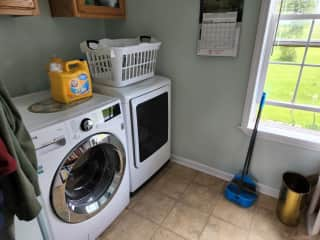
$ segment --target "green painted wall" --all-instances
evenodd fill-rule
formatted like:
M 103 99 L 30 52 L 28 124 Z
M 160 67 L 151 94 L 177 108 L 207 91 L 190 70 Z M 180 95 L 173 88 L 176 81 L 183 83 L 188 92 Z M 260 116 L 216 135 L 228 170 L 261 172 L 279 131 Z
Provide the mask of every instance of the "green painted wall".
M 111 21 L 106 22 L 107 37 L 133 37 L 143 34 L 151 34 L 163 42 L 158 65 L 158 73 L 168 76 L 173 80 L 173 154 L 195 160 L 213 167 L 232 173 L 239 170 L 245 157 L 249 139 L 239 128 L 241 122 L 243 106 L 244 105 L 255 38 L 261 0 L 245 0 L 245 4 L 239 56 L 235 58 L 213 57 L 204 57 L 196 56 L 196 45 L 198 34 L 198 27 L 199 1 L 191 0 L 127 0 L 127 7 L 128 16 L 126 21 Z M 253 173 L 262 183 L 275 188 L 279 188 L 282 171 L 293 170 L 308 174 L 320 170 L 320 153 L 259 139 L 257 143 L 252 166 Z
M 22 17 L 0 16 L 0 80 L 4 81 L 13 96 L 39 90 L 49 88 L 46 70 L 46 65 L 50 59 L 54 55 L 68 59 L 79 58 L 81 55 L 79 45 L 82 40 L 94 38 L 101 38 L 105 35 L 104 24 L 104 20 L 88 20 L 72 18 L 51 18 L 48 0 L 40 0 L 41 16 L 31 17 Z

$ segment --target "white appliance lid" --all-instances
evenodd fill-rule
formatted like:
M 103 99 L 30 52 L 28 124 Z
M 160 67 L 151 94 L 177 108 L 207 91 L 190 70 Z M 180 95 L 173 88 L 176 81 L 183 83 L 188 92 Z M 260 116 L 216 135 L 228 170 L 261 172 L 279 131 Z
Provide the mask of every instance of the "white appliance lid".
M 30 112 L 28 108 L 33 104 L 43 100 L 49 99 L 51 96 L 49 91 L 42 91 L 14 98 L 13 97 L 13 102 L 19 111 L 26 126 L 29 131 L 32 131 L 44 128 L 51 125 L 71 119 L 79 115 L 84 114 L 99 108 L 105 106 L 109 105 L 114 102 L 117 102 L 117 99 L 112 97 L 96 94 L 95 93 L 91 99 L 73 107 L 60 112 L 48 113 L 36 113 Z
M 97 83 L 93 82 L 93 88 L 95 92 L 102 94 L 110 95 L 115 96 L 119 98 L 124 102 L 128 103 L 130 100 L 134 98 L 155 90 L 162 87 L 169 85 L 171 85 L 171 80 L 165 77 L 159 76 L 155 76 L 153 77 L 134 84 L 119 88 L 116 87 L 112 87 Z

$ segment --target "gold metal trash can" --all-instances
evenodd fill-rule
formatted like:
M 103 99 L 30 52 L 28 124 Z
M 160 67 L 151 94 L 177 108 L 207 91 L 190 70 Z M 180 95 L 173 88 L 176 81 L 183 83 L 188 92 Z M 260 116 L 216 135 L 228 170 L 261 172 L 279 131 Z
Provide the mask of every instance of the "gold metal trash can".
M 291 172 L 287 172 L 283 174 L 283 180 L 279 198 L 277 206 L 277 215 L 280 221 L 285 224 L 291 226 L 297 226 L 299 223 L 300 217 L 304 207 L 307 194 L 310 192 L 310 185 L 306 178 L 298 173 Z

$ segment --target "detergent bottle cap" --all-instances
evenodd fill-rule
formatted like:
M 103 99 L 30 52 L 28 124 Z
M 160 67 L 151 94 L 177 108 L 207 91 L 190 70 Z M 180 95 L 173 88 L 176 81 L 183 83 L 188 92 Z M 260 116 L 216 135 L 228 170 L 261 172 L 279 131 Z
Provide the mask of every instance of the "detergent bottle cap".
M 64 61 L 61 58 L 53 57 L 50 62 L 49 67 L 49 71 L 52 72 L 63 72 L 63 65 Z

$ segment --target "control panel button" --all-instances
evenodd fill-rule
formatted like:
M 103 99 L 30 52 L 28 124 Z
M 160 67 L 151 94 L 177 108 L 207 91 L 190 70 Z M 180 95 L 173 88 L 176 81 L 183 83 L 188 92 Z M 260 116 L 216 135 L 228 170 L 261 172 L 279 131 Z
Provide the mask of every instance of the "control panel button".
M 92 120 L 88 118 L 87 118 L 83 120 L 82 121 L 80 126 L 81 130 L 86 131 L 90 131 L 93 127 L 94 125 Z

